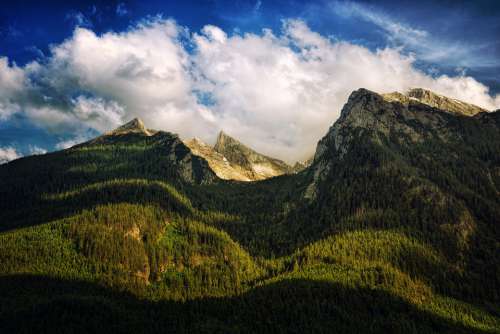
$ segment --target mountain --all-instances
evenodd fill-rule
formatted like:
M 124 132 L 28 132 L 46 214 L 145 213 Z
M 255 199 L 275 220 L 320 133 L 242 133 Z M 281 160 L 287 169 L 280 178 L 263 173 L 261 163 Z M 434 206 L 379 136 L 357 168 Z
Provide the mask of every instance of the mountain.
M 312 196 L 314 192 L 314 183 L 320 178 L 331 170 L 333 162 L 343 158 L 350 149 L 352 142 L 360 137 L 366 137 L 393 154 L 400 153 L 408 154 L 413 151 L 436 145 L 442 149 L 443 158 L 459 160 L 468 158 L 457 154 L 467 155 L 466 151 L 479 149 L 470 145 L 477 143 L 478 139 L 485 140 L 485 136 L 489 136 L 493 139 L 492 143 L 482 143 L 481 149 L 487 152 L 475 153 L 474 159 L 484 159 L 483 154 L 491 155 L 495 153 L 498 148 L 498 112 L 490 113 L 476 106 L 444 97 L 422 89 L 414 89 L 405 95 L 398 93 L 380 95 L 365 89 L 361 89 L 351 94 L 346 105 L 342 109 L 340 118 L 330 129 L 326 136 L 319 142 L 314 159 L 316 167 L 314 169 L 315 181 L 310 187 L 306 196 Z M 487 176 L 484 181 L 486 185 L 496 187 L 491 178 Z M 426 159 L 432 158 L 419 152 L 414 154 Z M 488 174 L 496 175 L 496 170 L 487 170 Z M 414 160 L 410 164 L 415 167 Z M 439 110 L 438 106 L 445 106 Z
M 303 161 L 297 161 L 292 168 L 292 170 L 296 173 L 301 171 L 312 165 L 314 157 L 315 156 Z
M 208 163 L 210 167 L 219 178 L 226 180 L 249 181 L 254 181 L 256 180 L 252 171 L 236 164 L 228 161 L 224 155 L 218 152 L 211 146 L 203 142 L 197 138 L 192 139 L 184 142 L 191 150 L 193 154 L 204 158 Z
M 128 134 L 133 133 L 138 133 L 143 134 L 149 136 L 153 135 L 156 131 L 154 130 L 147 130 L 141 119 L 135 118 L 134 119 L 123 125 L 105 134 L 107 135 L 104 136 L 115 136 Z
M 293 172 L 292 167 L 280 160 L 266 156 L 255 151 L 221 131 L 218 136 L 214 149 L 219 153 L 225 156 L 229 162 L 238 166 L 247 171 L 249 178 L 253 180 L 260 180 Z
M 85 332 L 152 333 L 169 331 L 183 333 L 498 333 L 500 328 L 500 280 L 499 269 L 500 211 L 500 112 L 451 111 L 414 98 L 397 98 L 362 89 L 352 92 L 338 119 L 318 144 L 312 164 L 300 172 L 253 182 L 220 181 L 211 168 L 209 159 L 252 168 L 256 165 L 277 166 L 281 163 L 258 154 L 222 133 L 214 149 L 198 141 L 190 143 L 191 151 L 174 133 L 149 131 L 138 121 L 67 150 L 19 159 L 0 166 L 0 322 L 3 332 Z
M 218 136 L 215 146 L 213 147 L 196 138 L 186 141 L 185 144 L 192 150 L 193 154 L 197 155 L 207 160 L 211 168 L 219 178 L 226 180 L 249 181 L 255 181 L 286 174 L 297 172 L 305 168 L 305 164 L 298 163 L 296 166 L 292 167 L 280 160 L 263 155 L 251 149 L 240 142 L 221 131 Z

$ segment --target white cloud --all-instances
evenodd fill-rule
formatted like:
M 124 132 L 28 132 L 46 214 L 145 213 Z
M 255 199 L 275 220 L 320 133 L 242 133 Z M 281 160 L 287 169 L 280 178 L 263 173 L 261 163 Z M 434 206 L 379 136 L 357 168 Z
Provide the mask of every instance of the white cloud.
M 5 146 L 7 147 L 0 147 L 0 164 L 1 164 L 23 157 L 24 155 L 19 152 L 13 147 Z M 28 154 L 31 155 L 39 155 L 47 153 L 47 150 L 42 148 L 35 145 L 30 145 L 28 148 Z
M 29 148 L 29 154 L 32 155 L 41 155 L 47 153 L 47 150 L 43 148 L 39 147 L 35 145 L 30 145 Z
M 21 155 L 12 147 L 0 147 L 0 164 L 2 164 L 21 157 Z
M 121 124 L 121 119 L 125 112 L 122 106 L 115 101 L 111 101 L 100 98 L 91 98 L 83 96 L 78 96 L 77 98 L 72 100 L 74 115 L 81 121 L 92 128 L 102 132 L 108 130 L 110 124 Z
M 209 25 L 193 35 L 172 21 L 155 18 L 141 23 L 125 32 L 99 35 L 86 28 L 77 28 L 71 38 L 52 47 L 51 55 L 38 62 L 33 62 L 21 68 L 7 63 L 6 58 L 0 58 L 0 119 L 20 111 L 34 123 L 55 133 L 74 134 L 72 139 L 59 143 L 57 148 L 65 148 L 86 140 L 89 128 L 102 132 L 109 130 L 134 117 L 141 117 L 149 127 L 180 133 L 184 138 L 196 136 L 210 142 L 214 140 L 218 130 L 223 129 L 259 151 L 290 161 L 309 157 L 314 151 L 316 143 L 338 117 L 342 106 L 353 90 L 363 87 L 379 92 L 402 91 L 412 87 L 423 87 L 491 109 L 500 107 L 500 97 L 489 96 L 487 87 L 466 75 L 432 77 L 415 69 L 412 58 L 393 48 L 375 51 L 346 42 L 332 40 L 313 31 L 301 20 L 286 20 L 279 35 L 267 29 L 260 34 L 228 34 L 218 27 Z
M 82 134 L 77 134 L 77 135 L 69 139 L 63 140 L 56 144 L 55 147 L 56 149 L 60 150 L 69 148 L 73 146 L 81 143 L 84 142 L 89 139 L 88 137 Z
M 67 13 L 65 17 L 66 20 L 71 22 L 75 25 L 79 27 L 87 27 L 89 28 L 93 26 L 92 22 L 91 21 L 84 13 L 77 11 L 72 11 L 68 13 Z M 91 13 L 95 11 L 93 9 Z
M 0 57 L 0 121 L 3 119 L 7 119 L 11 115 L 19 111 L 19 106 L 16 104 L 15 97 L 22 93 L 24 87 L 25 75 L 23 70 L 15 65 L 10 66 L 7 58 Z
M 488 94 L 487 87 L 469 77 L 443 77 L 433 78 L 415 69 L 413 65 L 414 59 L 403 55 L 396 49 L 386 49 L 373 52 L 363 47 L 344 42 L 335 42 L 310 30 L 304 22 L 295 20 L 285 21 L 282 36 L 277 36 L 268 30 L 259 36 L 251 34 L 227 36 L 218 28 L 210 27 L 194 37 L 197 50 L 194 60 L 201 77 L 205 90 L 211 93 L 216 103 L 212 108 L 216 116 L 217 125 L 261 151 L 287 160 L 302 159 L 311 154 L 316 143 L 326 132 L 328 128 L 338 117 L 342 106 L 351 92 L 360 86 L 379 92 L 404 91 L 412 87 L 425 87 L 440 93 L 478 104 L 491 109 L 496 103 Z

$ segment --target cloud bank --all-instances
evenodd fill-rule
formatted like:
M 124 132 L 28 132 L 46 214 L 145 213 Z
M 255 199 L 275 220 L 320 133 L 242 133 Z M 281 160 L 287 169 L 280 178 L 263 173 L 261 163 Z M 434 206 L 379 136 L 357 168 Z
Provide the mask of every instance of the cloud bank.
M 54 133 L 72 133 L 75 140 L 60 143 L 59 148 L 84 140 L 89 128 L 101 132 L 109 130 L 134 117 L 141 117 L 149 127 L 178 133 L 184 138 L 195 136 L 212 143 L 221 128 L 259 151 L 291 162 L 308 158 L 314 151 L 317 142 L 338 117 L 342 106 L 353 90 L 363 87 L 379 92 L 404 91 L 413 87 L 422 87 L 490 109 L 500 108 L 500 96 L 491 97 L 486 86 L 467 76 L 431 76 L 415 69 L 414 58 L 402 54 L 398 48 L 388 48 L 374 51 L 348 42 L 332 40 L 311 30 L 304 21 L 285 20 L 280 32 L 265 30 L 258 34 L 229 34 L 215 26 L 207 25 L 201 31 L 192 33 L 170 20 L 155 18 L 140 23 L 121 33 L 110 32 L 99 36 L 87 28 L 77 27 L 71 38 L 53 47 L 49 56 L 21 67 L 9 63 L 6 58 L 0 58 L 0 122 L 5 121 L 17 113 L 22 113 L 35 124 Z
M 2 164 L 21 157 L 21 155 L 12 147 L 0 147 L 0 164 Z

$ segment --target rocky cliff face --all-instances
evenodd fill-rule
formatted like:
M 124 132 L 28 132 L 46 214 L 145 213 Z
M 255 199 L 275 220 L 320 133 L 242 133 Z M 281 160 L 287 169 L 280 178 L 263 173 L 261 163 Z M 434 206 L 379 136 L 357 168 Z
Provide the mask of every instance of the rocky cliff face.
M 476 106 L 452 99 L 421 89 L 413 89 L 406 94 L 394 93 L 381 95 L 365 89 L 359 89 L 351 94 L 347 102 L 342 109 L 340 118 L 332 126 L 318 144 L 311 170 L 313 180 L 305 192 L 305 198 L 315 198 L 317 194 L 317 185 L 332 171 L 333 161 L 343 159 L 344 155 L 351 150 L 353 144 L 363 137 L 381 146 L 387 145 L 387 141 L 395 141 L 399 147 L 406 147 L 410 149 L 419 144 L 434 140 L 444 144 L 464 141 L 464 135 L 461 131 L 458 117 L 472 118 L 484 122 L 495 123 L 497 117 Z
M 269 157 L 259 153 L 251 149 L 240 142 L 221 131 L 218 136 L 214 149 L 225 157 L 232 164 L 240 167 L 251 180 L 260 180 L 284 174 L 293 173 L 293 168 L 281 160 Z
M 143 122 L 138 118 L 134 118 L 134 119 L 107 133 L 105 135 L 109 136 L 129 134 L 130 133 L 136 133 L 143 134 L 149 136 L 150 136 L 157 132 L 154 130 L 147 130 Z
M 306 167 L 301 165 L 295 169 L 284 162 L 280 160 L 268 157 L 255 151 L 221 131 L 218 136 L 216 143 L 213 147 L 196 138 L 184 142 L 195 155 L 202 157 L 207 160 L 212 170 L 216 173 L 219 178 L 227 180 L 248 181 L 254 181 L 261 180 L 276 176 L 297 172 Z
M 203 158 L 207 161 L 210 167 L 219 178 L 227 180 L 248 181 L 252 181 L 253 176 L 251 172 L 234 163 L 229 162 L 225 156 L 218 152 L 211 146 L 196 138 L 184 142 L 191 150 L 193 154 Z
M 382 95 L 387 101 L 398 101 L 406 105 L 407 105 L 412 101 L 416 101 L 438 109 L 459 115 L 472 116 L 479 113 L 488 111 L 475 105 L 444 96 L 438 94 L 428 90 L 420 88 L 413 88 L 404 94 L 397 92 Z

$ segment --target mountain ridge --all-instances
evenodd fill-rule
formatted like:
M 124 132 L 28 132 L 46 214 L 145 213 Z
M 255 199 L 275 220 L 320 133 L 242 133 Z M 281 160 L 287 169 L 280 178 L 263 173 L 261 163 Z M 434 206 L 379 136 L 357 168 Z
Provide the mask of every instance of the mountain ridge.
M 247 181 L 256 181 L 291 173 L 297 172 L 305 168 L 305 165 L 299 165 L 292 167 L 280 160 L 259 153 L 245 145 L 236 139 L 220 131 L 214 146 L 209 145 L 197 138 L 193 138 L 184 142 L 195 154 L 206 159 L 213 170 L 220 178 L 226 180 Z
M 468 112 L 451 111 L 444 109 L 440 109 L 427 103 L 423 103 L 417 99 L 412 99 L 400 93 L 380 94 L 363 88 L 352 92 L 342 110 L 339 118 L 330 128 L 327 133 L 318 143 L 314 157 L 313 169 L 314 179 L 305 194 L 305 198 L 314 198 L 314 185 L 321 176 L 330 171 L 331 164 L 321 157 L 326 153 L 334 151 L 340 160 L 346 152 L 352 139 L 353 130 L 374 132 L 379 141 L 397 131 L 398 136 L 404 135 L 403 140 L 408 144 L 422 143 L 431 138 L 436 138 L 445 142 L 457 139 L 457 132 L 448 131 L 448 125 L 454 123 L 457 118 L 462 116 L 475 119 L 479 117 L 494 119 L 496 112 L 478 111 L 478 107 L 461 102 L 461 106 L 471 106 L 472 110 Z
M 441 110 L 460 115 L 469 116 L 473 116 L 480 113 L 489 111 L 485 109 L 472 104 L 438 94 L 426 89 L 420 88 L 412 88 L 405 93 L 393 92 L 394 93 L 381 94 L 383 98 L 389 101 L 398 101 L 407 105 L 411 101 L 416 101 Z
M 498 255 L 500 235 L 500 111 L 464 116 L 411 100 L 408 104 L 384 99 L 380 94 L 362 89 L 353 92 L 342 110 L 341 115 L 318 144 L 313 164 L 301 172 L 254 182 L 225 182 L 215 175 L 206 160 L 199 157 L 174 134 L 160 131 L 148 136 L 138 121 L 114 134 L 61 151 L 18 159 L 0 167 L 0 296 L 0 322 L 11 332 L 164 332 L 166 327 L 175 332 L 240 333 L 294 332 L 393 333 L 496 333 L 500 327 L 500 284 Z M 224 162 L 224 156 L 197 139 L 192 142 Z
M 221 131 L 220 131 L 214 146 L 214 150 L 224 155 L 229 161 L 246 169 L 252 174 L 254 179 L 263 179 L 284 174 L 292 173 L 292 167 L 278 159 L 269 157 L 265 155 L 261 154 L 250 148 L 234 138 Z

